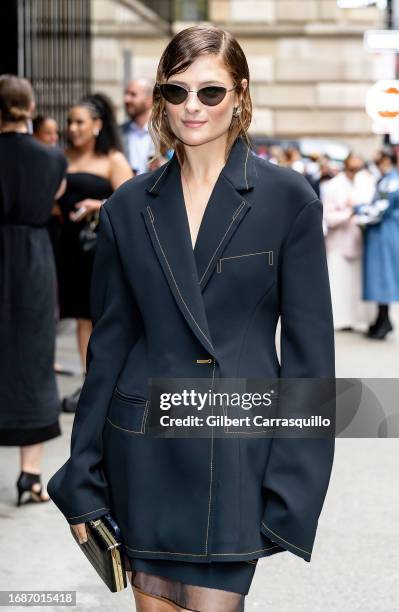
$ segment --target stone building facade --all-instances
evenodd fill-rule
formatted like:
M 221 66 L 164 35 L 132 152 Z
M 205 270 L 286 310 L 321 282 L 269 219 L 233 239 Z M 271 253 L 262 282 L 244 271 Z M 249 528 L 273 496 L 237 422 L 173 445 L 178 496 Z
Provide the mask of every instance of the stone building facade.
M 366 156 L 370 156 L 381 142 L 381 137 L 372 133 L 372 122 L 364 110 L 365 93 L 377 79 L 394 77 L 394 59 L 392 54 L 373 54 L 363 48 L 364 30 L 384 28 L 385 14 L 376 7 L 353 9 L 339 9 L 336 0 L 209 0 L 207 20 L 231 31 L 237 38 L 245 51 L 250 67 L 251 80 L 250 85 L 254 108 L 254 116 L 250 133 L 285 138 L 314 137 L 340 140 Z M 192 21 L 175 21 L 169 23 L 148 7 L 148 3 L 135 0 L 92 0 L 92 67 L 93 89 L 105 91 L 111 95 L 117 106 L 120 119 L 124 117 L 122 99 L 124 82 L 131 77 L 155 74 L 160 55 L 172 34 L 189 25 Z

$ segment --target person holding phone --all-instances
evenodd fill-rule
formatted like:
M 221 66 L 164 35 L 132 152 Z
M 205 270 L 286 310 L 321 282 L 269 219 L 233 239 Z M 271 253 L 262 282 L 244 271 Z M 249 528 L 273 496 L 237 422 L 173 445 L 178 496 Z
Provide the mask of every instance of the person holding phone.
M 107 198 L 125 181 L 134 175 L 122 151 L 122 146 L 111 100 L 103 94 L 96 94 L 85 97 L 70 109 L 68 116 L 68 143 L 66 154 L 68 160 L 67 185 L 65 193 L 59 202 L 63 217 L 63 223 L 57 247 L 57 263 L 59 294 L 60 318 L 72 318 L 77 320 L 77 338 L 82 367 L 85 373 L 87 344 L 92 330 L 89 296 L 95 245 L 95 232 L 89 232 L 96 224 L 96 218 L 103 201 Z M 63 411 L 74 413 L 81 389 L 81 385 L 73 394 L 63 399 Z M 92 236 L 91 241 L 87 240 L 87 232 Z

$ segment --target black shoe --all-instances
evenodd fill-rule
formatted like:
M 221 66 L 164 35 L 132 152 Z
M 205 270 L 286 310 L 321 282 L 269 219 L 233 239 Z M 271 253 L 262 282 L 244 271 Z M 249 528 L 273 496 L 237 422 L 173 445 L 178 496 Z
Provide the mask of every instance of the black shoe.
M 368 329 L 365 333 L 365 334 L 367 337 L 371 337 L 371 336 L 377 328 L 381 323 L 381 321 L 375 321 L 372 325 L 371 323 Z
M 386 319 L 374 327 L 373 331 L 368 334 L 368 337 L 373 339 L 377 339 L 381 340 L 385 338 L 388 333 L 393 330 L 393 327 L 389 319 Z
M 41 474 L 33 474 L 22 470 L 16 483 L 18 493 L 17 506 L 20 506 L 24 504 L 33 502 L 36 503 L 44 503 L 50 501 L 50 498 L 42 499 L 42 485 L 39 491 L 33 491 L 32 486 L 36 483 L 41 484 Z M 28 499 L 23 502 L 21 501 L 23 496 L 26 492 L 30 493 Z
M 70 395 L 63 398 L 62 403 L 62 411 L 68 413 L 74 413 L 76 410 L 78 403 L 82 387 L 79 387 L 77 390 Z

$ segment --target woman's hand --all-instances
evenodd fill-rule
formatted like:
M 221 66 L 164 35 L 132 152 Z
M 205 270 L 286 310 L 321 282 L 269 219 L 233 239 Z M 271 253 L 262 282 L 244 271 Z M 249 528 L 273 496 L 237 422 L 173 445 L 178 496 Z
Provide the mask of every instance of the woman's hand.
M 73 530 L 78 537 L 79 541 L 79 543 L 83 543 L 87 541 L 87 535 L 85 523 L 79 523 L 81 524 L 71 525 L 71 526 Z
M 88 198 L 81 201 L 75 204 L 76 212 L 70 212 L 69 216 L 72 221 L 80 221 L 88 215 L 100 209 L 102 204 L 102 200 L 97 200 Z

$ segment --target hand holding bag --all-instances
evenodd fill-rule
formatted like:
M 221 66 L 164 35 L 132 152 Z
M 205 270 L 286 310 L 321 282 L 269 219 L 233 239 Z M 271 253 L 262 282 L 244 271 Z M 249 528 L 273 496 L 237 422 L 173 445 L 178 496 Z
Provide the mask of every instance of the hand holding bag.
M 126 572 L 123 565 L 122 556 L 119 548 L 121 543 L 118 526 L 108 513 L 98 518 L 91 520 L 85 523 L 88 538 L 86 542 L 80 543 L 77 535 L 70 524 L 70 529 L 77 543 L 100 577 L 112 592 L 122 591 L 127 585 Z
M 98 229 L 99 221 L 99 216 L 98 211 L 88 219 L 82 228 L 79 233 L 79 241 L 81 248 L 85 252 L 90 252 L 96 247 Z

